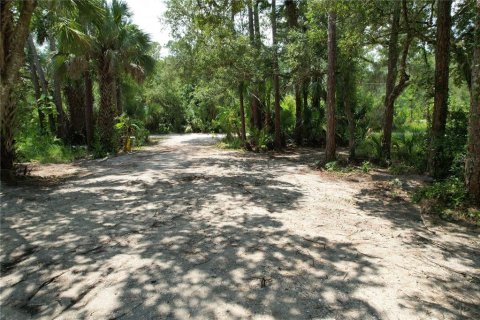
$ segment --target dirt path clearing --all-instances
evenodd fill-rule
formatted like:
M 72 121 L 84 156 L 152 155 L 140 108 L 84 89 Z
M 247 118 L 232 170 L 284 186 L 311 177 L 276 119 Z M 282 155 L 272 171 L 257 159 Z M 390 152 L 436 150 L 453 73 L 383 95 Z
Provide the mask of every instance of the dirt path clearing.
M 380 173 L 347 179 L 328 177 L 292 158 L 278 159 L 265 155 L 219 150 L 213 146 L 215 140 L 207 135 L 166 135 L 160 143 L 136 153 L 99 161 L 87 161 L 76 166 L 76 175 L 56 185 L 34 186 L 2 186 L 1 215 L 1 314 L 6 319 L 328 319 L 480 319 L 480 237 L 478 231 L 455 229 L 447 232 L 444 227 L 425 228 L 416 207 L 379 187 Z

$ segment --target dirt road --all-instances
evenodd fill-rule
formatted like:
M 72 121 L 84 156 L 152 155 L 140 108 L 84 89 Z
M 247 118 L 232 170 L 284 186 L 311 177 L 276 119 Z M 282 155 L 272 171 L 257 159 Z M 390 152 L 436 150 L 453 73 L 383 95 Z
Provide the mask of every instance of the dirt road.
M 61 176 L 68 173 L 71 177 L 43 183 L 1 187 L 1 315 L 6 319 L 358 319 L 480 319 L 480 237 L 478 231 L 455 226 L 425 226 L 417 208 L 404 199 L 400 190 L 389 189 L 390 177 L 380 172 L 339 177 L 310 169 L 303 154 L 291 154 L 279 156 L 220 150 L 211 135 L 167 135 L 157 144 L 131 154 L 108 159 L 86 161 L 68 166 L 41 166 L 36 174 Z

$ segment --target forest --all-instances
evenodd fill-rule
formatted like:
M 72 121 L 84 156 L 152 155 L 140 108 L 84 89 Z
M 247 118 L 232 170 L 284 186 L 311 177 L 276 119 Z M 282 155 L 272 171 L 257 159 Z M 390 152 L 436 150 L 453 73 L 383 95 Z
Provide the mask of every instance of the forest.
M 152 40 L 150 33 L 135 24 L 128 0 L 0 0 L 0 68 L 1 234 L 1 315 L 7 319 L 120 319 L 193 318 L 204 319 L 331 319 L 424 318 L 471 319 L 480 317 L 479 231 L 480 221 L 480 0 L 161 0 L 166 12 L 154 12 L 171 39 L 164 47 Z M 95 304 L 107 298 L 104 308 Z

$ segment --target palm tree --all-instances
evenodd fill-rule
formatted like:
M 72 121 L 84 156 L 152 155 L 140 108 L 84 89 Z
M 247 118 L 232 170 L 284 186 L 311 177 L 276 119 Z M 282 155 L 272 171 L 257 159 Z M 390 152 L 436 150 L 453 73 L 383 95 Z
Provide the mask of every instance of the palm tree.
M 0 77 L 1 81 L 0 96 L 0 136 L 1 168 L 9 170 L 12 169 L 15 156 L 14 134 L 16 129 L 16 102 L 12 98 L 14 90 L 18 82 L 19 76 L 19 71 L 24 62 L 25 54 L 25 47 L 30 31 L 30 24 L 36 8 L 40 5 L 44 6 L 43 9 L 52 12 L 61 17 L 67 17 L 66 13 L 74 12 L 77 10 L 80 12 L 94 12 L 99 0 L 68 0 L 46 1 L 41 2 L 34 0 L 12 1 L 0 0 L 0 21 L 2 21 L 0 28 Z M 79 33 L 71 29 L 63 29 L 65 33 L 75 38 Z
M 105 17 L 102 22 L 94 32 L 94 39 L 92 56 L 96 62 L 100 91 L 100 105 L 98 117 L 98 125 L 100 142 L 105 151 L 115 151 L 116 144 L 114 136 L 114 118 L 121 113 L 117 99 L 117 85 L 121 75 L 126 74 L 130 75 L 137 81 L 142 81 L 147 73 L 154 69 L 154 59 L 146 53 L 151 45 L 150 37 L 129 21 L 131 14 L 126 4 L 118 0 L 113 0 L 110 5 L 104 0 L 103 5 L 105 12 Z

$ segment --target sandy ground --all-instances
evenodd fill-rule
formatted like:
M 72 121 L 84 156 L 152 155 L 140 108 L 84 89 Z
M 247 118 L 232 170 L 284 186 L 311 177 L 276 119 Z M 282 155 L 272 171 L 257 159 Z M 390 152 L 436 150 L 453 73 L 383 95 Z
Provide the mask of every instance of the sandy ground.
M 435 225 L 422 221 L 418 208 L 407 201 L 401 188 L 393 188 L 390 182 L 392 178 L 381 172 L 340 177 L 310 169 L 307 164 L 318 156 L 308 151 L 279 155 L 254 154 L 216 149 L 212 136 L 192 134 L 164 136 L 159 143 L 128 155 L 61 166 L 38 166 L 32 172 L 43 177 L 53 175 L 55 179 L 1 187 L 1 316 L 6 319 L 367 319 L 480 319 L 480 234 L 478 230 L 454 225 Z M 409 188 L 415 180 L 403 178 L 403 188 Z

